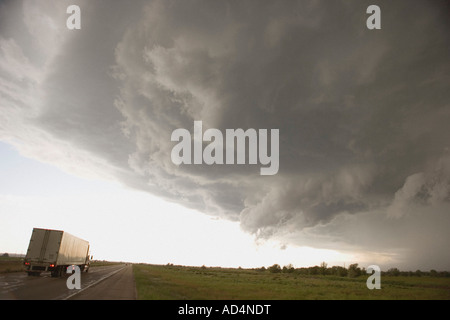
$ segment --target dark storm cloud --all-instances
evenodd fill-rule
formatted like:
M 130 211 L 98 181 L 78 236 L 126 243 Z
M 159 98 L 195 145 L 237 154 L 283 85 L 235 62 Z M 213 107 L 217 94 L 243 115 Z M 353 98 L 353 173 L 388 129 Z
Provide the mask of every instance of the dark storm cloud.
M 65 25 L 53 27 L 66 18 L 64 6 L 44 8 L 26 2 L 3 5 L 3 9 L 29 16 L 38 11 L 48 19 L 30 19 L 22 23 L 11 21 L 2 28 L 0 42 L 5 63 L 0 63 L 2 87 L 2 138 L 14 142 L 38 158 L 70 166 L 71 161 L 116 178 L 128 186 L 151 192 L 209 214 L 240 221 L 242 228 L 261 237 L 279 237 L 296 244 L 345 248 L 383 252 L 394 250 L 416 265 L 423 263 L 417 256 L 448 243 L 447 227 L 450 191 L 449 148 L 450 93 L 449 40 L 445 1 L 378 1 L 382 11 L 382 30 L 366 29 L 366 9 L 371 3 L 362 1 L 148 1 L 125 3 L 100 1 L 78 2 L 82 10 L 82 29 L 74 32 L 65 31 Z M 183 127 L 192 132 L 194 120 L 202 120 L 205 128 L 280 129 L 280 170 L 276 176 L 259 176 L 259 166 L 239 165 L 174 165 L 170 159 L 172 130 Z M 436 249 L 440 265 L 450 267 L 449 253 Z M 45 23 L 48 33 L 36 34 L 33 27 Z M 20 87 L 29 95 L 37 94 L 37 103 L 32 103 L 29 96 L 19 94 Z M 423 236 L 418 236 L 418 225 L 426 225 Z M 52 157 L 44 157 L 42 150 L 50 147 Z M 23 40 L 28 37 L 35 39 L 33 44 Z M 66 157 L 70 148 L 74 157 Z

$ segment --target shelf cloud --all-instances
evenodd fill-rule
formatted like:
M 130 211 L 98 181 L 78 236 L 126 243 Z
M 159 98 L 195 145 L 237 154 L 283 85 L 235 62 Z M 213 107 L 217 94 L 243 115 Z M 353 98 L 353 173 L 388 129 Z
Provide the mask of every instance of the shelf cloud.
M 450 82 L 448 6 L 447 1 L 378 1 L 382 14 L 382 29 L 368 30 L 366 8 L 372 3 L 364 1 L 135 1 L 131 4 L 117 1 L 72 1 L 81 7 L 81 30 L 66 29 L 66 4 L 61 1 L 0 1 L 0 139 L 14 145 L 25 155 L 57 166 L 75 174 L 116 180 L 131 188 L 145 191 L 211 215 L 240 222 L 242 228 L 262 239 L 277 238 L 288 244 L 355 251 L 393 259 L 401 266 L 450 268 L 449 242 L 450 210 Z M 260 165 L 176 165 L 171 162 L 172 132 L 181 127 L 193 132 L 194 121 L 202 121 L 204 129 L 279 129 L 279 172 L 274 176 L 260 176 Z

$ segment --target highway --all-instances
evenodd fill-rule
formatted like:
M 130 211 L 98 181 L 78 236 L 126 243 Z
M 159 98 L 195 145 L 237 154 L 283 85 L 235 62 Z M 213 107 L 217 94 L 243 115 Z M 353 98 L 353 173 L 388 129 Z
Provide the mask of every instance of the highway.
M 91 267 L 89 271 L 81 273 L 81 289 L 68 289 L 66 283 L 67 280 L 70 275 L 66 275 L 60 278 L 52 278 L 49 273 L 42 273 L 40 277 L 29 276 L 24 272 L 20 272 L 0 274 L 0 300 L 105 300 L 132 300 L 136 299 L 136 293 L 132 269 L 132 265 L 120 265 Z

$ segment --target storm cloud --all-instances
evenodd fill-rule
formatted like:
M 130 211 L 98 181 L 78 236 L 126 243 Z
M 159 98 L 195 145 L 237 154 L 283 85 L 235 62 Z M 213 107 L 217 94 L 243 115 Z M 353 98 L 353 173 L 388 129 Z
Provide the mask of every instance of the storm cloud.
M 174 1 L 71 1 L 81 7 L 81 30 L 67 30 L 66 2 L 58 1 L 23 1 L 0 2 L 0 139 L 15 145 L 23 154 L 58 166 L 76 174 L 116 180 L 132 188 L 143 190 L 208 214 L 238 221 L 243 229 L 261 238 L 275 237 L 291 244 L 372 253 L 377 257 L 395 257 L 396 263 L 412 268 L 450 268 L 450 255 L 447 249 L 450 239 L 450 89 L 448 1 L 376 1 L 382 12 L 382 30 L 368 30 L 366 8 L 374 1 Z M 259 165 L 173 165 L 170 156 L 172 148 L 171 133 L 179 127 L 192 131 L 195 120 L 202 120 L 204 129 L 280 129 L 280 169 L 275 176 L 260 176 Z

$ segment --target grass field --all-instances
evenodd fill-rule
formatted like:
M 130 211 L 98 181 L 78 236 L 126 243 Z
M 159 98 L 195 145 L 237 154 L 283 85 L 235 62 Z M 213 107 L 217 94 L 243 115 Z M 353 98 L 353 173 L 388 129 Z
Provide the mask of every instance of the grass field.
M 424 300 L 433 299 L 446 300 L 450 299 L 450 278 L 424 276 L 420 277 L 414 276 L 409 277 L 401 276 L 381 276 L 381 290 L 369 290 L 366 286 L 367 276 L 363 275 L 356 278 L 316 275 L 303 275 L 292 273 L 273 273 L 251 269 L 235 269 L 171 266 L 149 265 L 133 265 L 138 295 L 139 300 L 167 300 L 178 299 L 197 300 L 289 300 L 312 299 L 346 299 L 351 300 L 398 299 L 405 300 L 420 299 Z
M 267 270 L 215 268 L 134 264 L 133 268 L 137 287 L 138 299 L 143 300 L 274 300 L 327 299 L 360 300 L 390 299 L 411 300 L 415 299 L 426 300 L 450 300 L 450 277 L 412 276 L 381 276 L 381 290 L 369 290 L 366 286 L 367 274 L 354 278 L 325 275 L 309 275 L 293 273 L 272 273 Z M 21 258 L 6 258 L 0 257 L 0 273 L 23 271 Z M 95 261 L 91 266 L 97 266 L 118 263 Z

